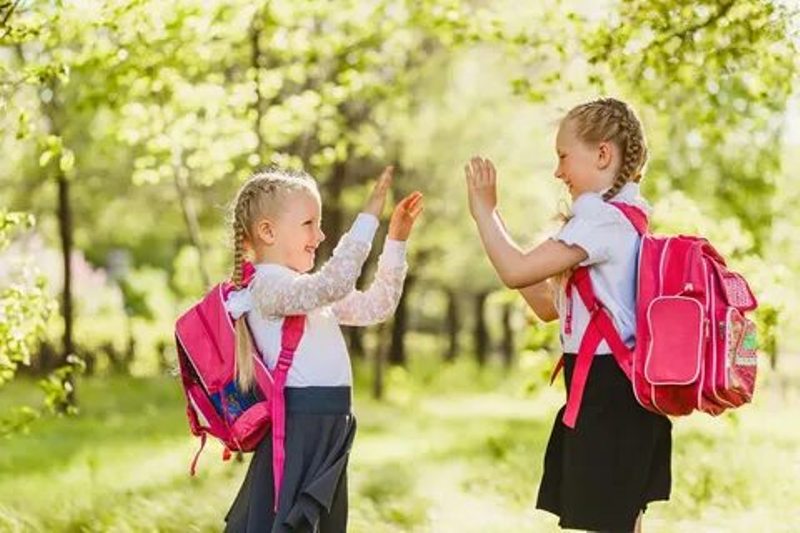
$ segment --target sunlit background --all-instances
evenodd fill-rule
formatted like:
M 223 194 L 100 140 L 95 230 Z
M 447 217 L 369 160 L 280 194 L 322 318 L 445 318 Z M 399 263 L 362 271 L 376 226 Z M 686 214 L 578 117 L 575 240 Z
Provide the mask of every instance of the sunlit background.
M 410 276 L 396 317 L 384 326 L 345 330 L 354 366 L 359 431 L 350 463 L 350 530 L 356 532 L 557 532 L 556 518 L 534 509 L 547 434 L 563 397 L 563 387 L 546 385 L 559 351 L 556 325 L 536 322 L 519 295 L 502 287 L 485 258 L 466 208 L 462 166 L 474 153 L 493 158 L 499 168 L 501 212 L 517 239 L 531 245 L 555 232 L 569 199 L 553 176 L 558 119 L 573 105 L 604 94 L 630 101 L 642 118 L 651 151 L 642 189 L 653 205 L 656 231 L 704 234 L 750 282 L 759 299 L 760 375 L 754 403 L 715 419 L 700 414 L 674 421 L 672 501 L 652 505 L 644 517 L 647 532 L 792 532 L 800 530 L 800 349 L 800 230 L 800 92 L 798 83 L 799 3 L 760 0 L 490 1 L 429 0 L 129 1 L 52 2 L 0 0 L 0 398 L 0 531 L 219 531 L 250 459 L 223 462 L 216 442 L 201 457 L 197 478 L 187 471 L 197 445 L 189 434 L 184 401 L 174 370 L 173 320 L 210 286 L 229 275 L 233 261 L 226 209 L 239 185 L 253 170 L 269 165 L 306 169 L 318 180 L 323 197 L 324 259 L 358 212 L 383 164 L 398 167 L 393 199 L 418 188 L 426 194 L 426 211 L 409 244 Z M 384 223 L 361 283 L 369 283 L 385 231 Z

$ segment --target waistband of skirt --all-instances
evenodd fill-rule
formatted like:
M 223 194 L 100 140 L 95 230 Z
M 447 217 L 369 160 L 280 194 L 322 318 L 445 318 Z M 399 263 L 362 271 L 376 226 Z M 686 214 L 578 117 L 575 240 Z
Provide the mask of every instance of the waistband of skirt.
M 352 402 L 352 388 L 348 386 L 314 386 L 310 387 L 286 387 L 284 391 L 286 410 L 290 412 L 318 414 L 350 414 Z

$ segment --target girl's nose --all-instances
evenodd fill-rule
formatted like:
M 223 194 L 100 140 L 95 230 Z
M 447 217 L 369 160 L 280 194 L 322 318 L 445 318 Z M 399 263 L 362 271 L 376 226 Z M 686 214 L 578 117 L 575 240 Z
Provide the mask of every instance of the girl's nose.
M 317 238 L 320 243 L 324 241 L 326 237 L 322 230 L 320 229 L 319 228 Z

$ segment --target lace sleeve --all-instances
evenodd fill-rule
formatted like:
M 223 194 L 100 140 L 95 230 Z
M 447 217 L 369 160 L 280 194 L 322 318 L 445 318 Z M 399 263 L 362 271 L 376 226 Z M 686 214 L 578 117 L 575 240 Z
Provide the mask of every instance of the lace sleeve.
M 394 312 L 399 302 L 407 270 L 407 266 L 405 262 L 405 243 L 397 241 L 387 240 L 382 254 L 379 260 L 378 267 L 374 280 L 366 291 L 353 290 L 344 298 L 333 305 L 333 310 L 339 322 L 344 325 L 365 326 L 382 322 L 390 317 Z
M 313 274 L 299 274 L 285 267 L 274 265 L 259 270 L 251 285 L 251 289 L 255 305 L 264 317 L 272 317 L 306 313 L 342 299 L 353 291 L 371 247 L 371 241 L 377 226 L 377 219 L 371 220 L 363 219 L 361 214 L 349 232 L 342 237 L 331 257 L 319 271 Z
M 333 311 L 340 324 L 351 326 L 367 326 L 380 323 L 392 316 L 403 293 L 403 286 L 408 268 L 405 261 L 405 242 L 387 240 L 378 263 L 378 270 L 372 283 L 366 291 L 353 291 L 344 298 L 333 305 Z

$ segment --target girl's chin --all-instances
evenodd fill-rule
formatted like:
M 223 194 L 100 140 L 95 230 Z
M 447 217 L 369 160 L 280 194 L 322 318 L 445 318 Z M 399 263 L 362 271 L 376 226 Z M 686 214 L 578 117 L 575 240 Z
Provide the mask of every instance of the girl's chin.
M 299 261 L 298 264 L 299 268 L 295 269 L 302 273 L 306 273 L 313 270 L 315 262 L 315 256 L 311 254 L 311 257 L 306 257 L 303 261 Z
M 293 270 L 301 274 L 303 274 L 313 270 L 314 266 L 314 259 L 304 258 L 299 260 L 291 262 L 285 265 Z

